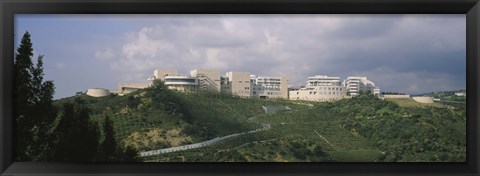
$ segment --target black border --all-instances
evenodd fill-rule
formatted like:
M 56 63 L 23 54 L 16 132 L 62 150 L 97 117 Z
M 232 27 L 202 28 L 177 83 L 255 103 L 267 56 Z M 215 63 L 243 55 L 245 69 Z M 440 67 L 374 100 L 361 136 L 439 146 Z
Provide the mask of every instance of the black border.
M 479 175 L 479 122 L 478 118 L 479 110 L 479 90 L 478 86 L 479 74 L 480 12 L 478 0 L 243 0 L 119 0 L 115 1 L 107 0 L 41 0 L 0 0 L 1 25 L 0 46 L 0 151 L 0 174 L 5 175 L 214 175 L 364 175 Z M 53 163 L 13 162 L 12 91 L 12 84 L 14 40 L 14 14 L 194 14 L 196 13 L 219 14 L 321 14 L 419 14 L 466 14 L 467 26 L 467 117 L 467 154 L 467 163 L 94 163 Z

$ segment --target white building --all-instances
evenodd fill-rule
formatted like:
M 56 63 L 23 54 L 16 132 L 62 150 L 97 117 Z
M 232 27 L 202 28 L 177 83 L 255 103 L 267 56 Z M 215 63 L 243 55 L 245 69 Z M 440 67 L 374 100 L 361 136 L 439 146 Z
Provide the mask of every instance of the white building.
M 360 92 L 364 92 L 376 95 L 377 96 L 381 95 L 380 94 L 380 89 L 377 87 L 375 87 L 375 84 L 371 81 L 366 78 L 368 77 L 349 76 L 351 77 L 347 77 L 347 78 L 344 82 L 345 85 L 347 90 L 347 95 L 350 96 L 355 96 L 360 94 Z
M 221 91 L 221 87 L 220 78 L 221 76 L 219 71 L 211 70 L 202 70 L 197 69 L 190 71 L 190 76 L 198 78 L 199 82 L 199 90 L 206 91 L 214 91 L 219 92 Z
M 165 76 L 164 79 L 164 85 L 169 89 L 171 89 L 186 92 L 196 92 L 198 89 L 199 82 L 198 78 L 194 77 L 178 75 L 176 76 Z
M 255 75 L 251 75 L 250 79 L 251 83 L 251 90 L 252 88 L 251 95 L 252 97 L 265 98 L 283 98 L 287 99 L 288 97 L 288 78 L 286 77 L 278 77 L 262 76 L 256 77 Z
M 240 96 L 241 97 L 250 97 L 251 91 L 250 93 L 251 88 L 250 77 L 250 73 L 248 72 L 227 72 L 224 77 L 221 78 L 221 92 L 227 93 Z
M 118 86 L 117 93 L 120 95 L 127 94 L 137 90 L 146 88 L 150 86 L 150 83 L 119 83 Z
M 346 96 L 346 90 L 339 77 L 330 77 L 323 75 L 316 75 L 318 76 L 309 77 L 305 87 L 297 90 L 293 90 L 289 91 L 289 99 L 294 100 L 299 100 L 320 101 L 332 101 L 341 99 Z

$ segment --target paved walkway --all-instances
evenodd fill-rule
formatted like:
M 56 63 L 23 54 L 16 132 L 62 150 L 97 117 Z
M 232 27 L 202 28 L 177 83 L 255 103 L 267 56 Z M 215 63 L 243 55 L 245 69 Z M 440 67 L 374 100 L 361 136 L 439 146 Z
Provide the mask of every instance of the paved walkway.
M 154 150 L 142 152 L 140 152 L 140 157 L 145 157 L 169 153 L 181 151 L 193 149 L 204 147 L 215 144 L 223 140 L 233 137 L 250 133 L 253 133 L 261 131 L 268 130 L 271 128 L 270 124 L 262 124 L 263 128 L 258 129 L 242 133 L 238 133 L 225 136 L 221 137 L 217 137 L 213 139 L 197 143 L 186 145 L 161 149 Z

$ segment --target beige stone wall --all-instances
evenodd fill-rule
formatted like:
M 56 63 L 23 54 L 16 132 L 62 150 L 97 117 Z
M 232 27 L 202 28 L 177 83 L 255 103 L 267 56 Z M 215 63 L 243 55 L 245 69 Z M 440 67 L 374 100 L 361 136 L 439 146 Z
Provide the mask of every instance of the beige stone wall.
M 410 95 L 384 95 L 381 97 L 386 98 L 410 98 Z
M 281 94 L 281 98 L 289 99 L 288 98 L 288 77 L 284 76 L 282 76 L 281 79 L 280 90 Z
M 93 97 L 99 97 L 108 96 L 110 93 L 110 91 L 106 89 L 100 88 L 92 88 L 87 90 L 86 94 Z
M 163 81 L 166 75 L 171 76 L 177 76 L 178 74 L 179 73 L 175 70 L 158 69 L 157 69 L 155 70 L 154 71 L 154 75 L 156 79 L 159 79 Z
M 226 77 L 227 76 L 229 80 L 230 92 L 235 95 L 237 95 L 243 97 L 250 97 L 251 93 L 250 87 L 250 73 L 248 72 L 230 72 L 226 73 Z
M 418 102 L 423 103 L 434 103 L 433 98 L 431 97 L 412 97 L 412 99 Z
M 117 92 L 120 94 L 127 94 L 137 90 L 146 88 L 150 86 L 150 84 L 148 83 L 119 83 Z
M 199 86 L 200 90 L 211 90 L 219 92 L 221 91 L 220 79 L 220 75 L 221 76 L 219 71 L 211 70 L 205 70 L 195 69 L 190 72 L 191 77 L 195 77 L 199 78 Z

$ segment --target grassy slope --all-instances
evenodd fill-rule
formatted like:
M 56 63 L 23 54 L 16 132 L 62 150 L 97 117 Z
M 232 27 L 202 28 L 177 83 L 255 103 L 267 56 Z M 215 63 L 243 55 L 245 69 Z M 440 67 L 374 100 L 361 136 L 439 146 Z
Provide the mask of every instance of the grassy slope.
M 235 133 L 244 132 L 259 128 L 263 122 L 272 125 L 270 130 L 228 139 L 219 144 L 203 148 L 145 158 L 148 161 L 317 161 L 460 161 L 465 158 L 464 151 L 465 120 L 464 109 L 448 109 L 441 105 L 433 107 L 416 104 L 412 106 L 403 106 L 404 102 L 391 102 L 365 96 L 328 103 L 306 102 L 314 105 L 311 107 L 294 101 L 249 99 L 214 93 L 188 94 L 172 91 L 147 89 L 124 96 L 114 96 L 98 98 L 83 96 L 64 99 L 56 102 L 73 101 L 85 104 L 92 108 L 95 121 L 100 122 L 106 114 L 114 119 L 117 140 L 134 144 L 140 150 L 149 150 L 193 143 Z M 271 115 L 264 114 L 261 105 L 288 105 L 292 111 L 284 111 Z M 424 156 L 434 156 L 429 159 Z

